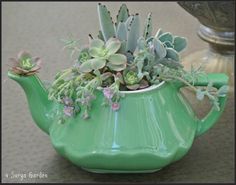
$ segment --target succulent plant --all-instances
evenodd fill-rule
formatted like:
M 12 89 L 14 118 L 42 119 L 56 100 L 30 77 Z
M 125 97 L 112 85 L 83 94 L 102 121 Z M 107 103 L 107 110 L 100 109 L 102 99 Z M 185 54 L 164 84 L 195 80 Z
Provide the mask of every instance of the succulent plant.
M 119 40 L 115 38 L 110 38 L 106 43 L 103 41 L 99 39 L 95 39 L 91 41 L 90 46 L 89 48 L 84 51 L 80 54 L 79 61 L 81 61 L 81 65 L 79 67 L 79 71 L 84 73 L 89 72 L 100 69 L 106 66 L 112 70 L 116 71 L 120 71 L 124 69 L 125 69 L 127 60 L 126 56 L 122 54 L 117 54 L 117 52 L 120 48 L 121 44 Z
M 25 51 L 22 51 L 18 53 L 17 58 L 12 58 L 8 59 L 13 63 L 10 70 L 15 73 L 19 75 L 23 75 L 27 76 L 32 75 L 38 72 L 38 70 L 42 67 L 40 66 L 41 62 L 41 59 L 38 57 L 32 57 L 29 52 Z
M 90 117 L 89 112 L 92 106 L 92 102 L 96 98 L 95 94 L 95 90 L 102 90 L 104 97 L 104 101 L 103 105 L 109 105 L 113 111 L 118 111 L 120 108 L 119 100 L 123 97 L 122 91 L 144 89 L 154 84 L 158 84 L 163 81 L 180 81 L 196 92 L 196 96 L 200 100 L 207 96 L 218 111 L 218 97 L 226 95 L 227 87 L 224 87 L 217 92 L 213 92 L 210 86 L 205 90 L 191 85 L 201 73 L 200 69 L 195 69 L 190 71 L 185 71 L 181 63 L 180 52 L 187 46 L 187 39 L 174 35 L 169 32 L 163 32 L 160 28 L 153 37 L 152 33 L 153 29 L 152 24 L 152 13 L 148 14 L 145 22 L 143 32 L 140 31 L 140 18 L 138 13 L 130 15 L 126 5 L 122 4 L 117 15 L 115 25 L 106 6 L 98 3 L 98 13 L 100 28 L 97 39 L 89 35 L 89 45 L 81 49 L 77 48 L 77 42 L 70 39 L 65 42 L 66 46 L 73 53 L 78 51 L 78 58 L 75 65 L 71 68 L 65 70 L 57 74 L 54 82 L 49 90 L 49 98 L 56 100 L 64 104 L 64 112 L 67 117 L 75 116 L 81 110 L 80 107 L 84 107 L 83 110 L 82 118 L 86 119 Z

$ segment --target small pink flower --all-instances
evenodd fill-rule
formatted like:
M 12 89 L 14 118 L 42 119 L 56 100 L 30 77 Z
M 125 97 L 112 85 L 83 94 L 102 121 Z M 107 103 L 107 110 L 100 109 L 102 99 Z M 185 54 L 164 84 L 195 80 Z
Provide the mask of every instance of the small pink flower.
M 108 87 L 107 87 L 103 89 L 103 93 L 104 95 L 107 99 L 111 99 L 114 95 L 114 94 L 113 90 Z
M 115 102 L 113 103 L 112 104 L 112 110 L 115 111 L 119 110 L 120 106 L 119 103 Z
M 74 111 L 74 107 L 69 106 L 65 106 L 64 109 L 64 114 L 67 116 L 72 116 Z

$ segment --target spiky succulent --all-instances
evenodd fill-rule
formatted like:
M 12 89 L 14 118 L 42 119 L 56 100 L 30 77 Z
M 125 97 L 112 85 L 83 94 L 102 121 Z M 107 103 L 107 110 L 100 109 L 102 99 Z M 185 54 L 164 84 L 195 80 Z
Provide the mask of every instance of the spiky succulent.
M 40 68 L 41 61 L 39 57 L 32 57 L 30 53 L 26 51 L 22 51 L 18 53 L 17 58 L 10 58 L 9 60 L 13 63 L 10 70 L 15 73 L 19 75 L 23 75 L 27 76 L 32 75 L 38 72 L 38 71 L 41 67 Z

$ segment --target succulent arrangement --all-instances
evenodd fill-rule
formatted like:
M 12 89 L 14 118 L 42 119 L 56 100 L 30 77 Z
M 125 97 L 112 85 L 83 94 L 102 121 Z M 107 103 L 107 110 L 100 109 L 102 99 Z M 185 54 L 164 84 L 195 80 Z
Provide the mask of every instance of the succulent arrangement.
M 218 97 L 225 95 L 229 87 L 224 86 L 217 91 L 212 86 L 211 81 L 206 88 L 192 86 L 199 76 L 205 74 L 201 67 L 196 69 L 192 68 L 191 71 L 186 71 L 181 63 L 180 52 L 186 48 L 187 40 L 183 37 L 177 36 L 160 29 L 153 35 L 152 18 L 152 14 L 148 13 L 143 32 L 140 29 L 140 15 L 136 14 L 130 15 L 128 9 L 125 4 L 121 4 L 115 23 L 114 23 L 106 6 L 99 3 L 97 8 L 100 26 L 96 39 L 89 33 L 89 45 L 84 47 L 78 46 L 77 40 L 64 40 L 66 48 L 70 49 L 73 54 L 77 54 L 75 65 L 56 74 L 55 79 L 49 89 L 49 99 L 57 101 L 64 105 L 64 112 L 66 117 L 76 116 L 83 109 L 82 117 L 86 120 L 90 116 L 89 111 L 92 107 L 92 101 L 96 98 L 95 91 L 99 90 L 103 92 L 104 98 L 104 105 L 110 106 L 114 111 L 118 111 L 120 107 L 119 102 L 124 95 L 121 91 L 131 91 L 143 89 L 162 82 L 179 81 L 189 87 L 196 92 L 196 96 L 200 101 L 206 96 L 210 99 L 216 109 L 219 110 Z M 34 61 L 22 55 L 19 59 L 21 67 L 15 66 L 12 70 L 19 74 L 27 75 L 37 71 L 39 65 L 30 66 L 28 70 L 25 65 L 21 65 L 25 61 L 29 59 L 32 63 Z

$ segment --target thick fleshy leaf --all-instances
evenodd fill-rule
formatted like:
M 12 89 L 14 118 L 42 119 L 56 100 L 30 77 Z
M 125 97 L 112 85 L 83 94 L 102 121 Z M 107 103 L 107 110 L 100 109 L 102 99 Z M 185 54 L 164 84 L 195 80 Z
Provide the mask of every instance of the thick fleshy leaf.
M 110 38 L 107 42 L 106 44 L 106 48 L 108 51 L 108 55 L 111 55 L 116 53 L 119 49 L 121 45 L 121 43 L 118 39 L 114 38 Z
M 126 67 L 126 62 L 125 64 L 117 65 L 112 64 L 108 62 L 107 65 L 111 70 L 116 71 L 121 71 L 125 69 Z
M 183 50 L 187 45 L 187 41 L 186 38 L 182 37 L 175 37 L 174 40 L 174 44 L 173 42 L 174 48 L 175 50 L 179 52 Z
M 174 48 L 174 46 L 171 42 L 167 41 L 163 42 L 163 44 L 168 48 Z
M 105 59 L 96 58 L 88 60 L 89 63 L 90 61 L 93 70 L 95 70 L 103 68 L 106 64 L 106 60 Z
M 87 73 L 92 71 L 93 69 L 91 65 L 91 62 L 87 61 L 83 63 L 82 63 L 79 68 L 79 71 L 83 73 Z
M 126 52 L 126 41 L 121 41 L 121 45 L 119 51 L 118 49 L 118 53 L 120 53 L 125 54 Z
M 97 48 L 102 48 L 105 44 L 102 40 L 98 39 L 95 39 L 91 40 L 90 44 L 90 48 L 94 47 Z
M 98 6 L 98 14 L 99 20 L 101 31 L 103 35 L 105 41 L 106 41 L 110 38 L 115 36 L 115 27 L 114 27 L 112 19 L 109 12 L 106 7 L 106 6 L 99 3 Z
M 117 29 L 116 36 L 119 40 L 124 41 L 122 40 L 127 40 L 127 31 L 125 25 L 125 23 L 123 22 L 119 22 Z
M 152 15 L 153 14 L 149 13 L 146 20 L 145 25 L 143 36 L 145 39 L 149 39 L 147 38 L 151 37 L 152 33 Z
M 166 53 L 166 58 L 169 58 L 174 60 L 175 61 L 179 61 L 180 59 L 180 55 L 179 57 L 178 51 L 177 53 L 174 49 L 170 48 L 166 48 L 167 54 Z
M 137 42 L 137 48 L 140 50 L 144 49 L 146 46 L 146 40 L 142 37 L 140 37 Z
M 165 57 L 167 53 L 166 48 L 164 46 L 158 39 L 154 38 L 153 41 L 153 45 L 155 50 L 156 56 L 158 59 L 161 59 Z
M 171 33 L 169 32 L 165 32 L 167 33 L 164 33 L 159 36 L 159 40 L 162 42 L 168 41 L 172 43 L 173 41 L 173 37 Z
M 135 15 L 134 15 L 133 19 L 130 23 L 127 34 L 127 43 L 126 50 L 129 51 L 134 52 L 134 49 L 135 51 L 137 45 L 137 41 L 139 37 L 140 33 L 139 34 L 140 28 L 140 19 L 138 14 L 137 14 Z
M 127 7 L 126 4 L 122 4 L 119 10 L 117 17 L 117 24 L 121 22 L 125 22 L 128 18 L 129 16 L 129 12 Z
M 98 48 L 94 47 L 93 47 L 89 49 L 89 55 L 91 55 L 91 56 L 96 58 L 105 56 L 106 52 L 105 54 L 105 49 Z
M 108 61 L 108 63 L 113 65 L 117 65 L 126 64 L 127 60 L 126 56 L 121 54 L 114 54 L 112 55 L 108 58 L 109 63 Z

